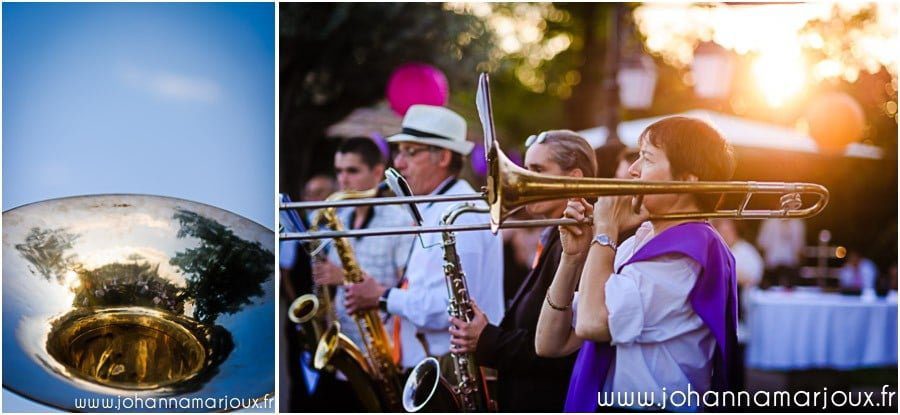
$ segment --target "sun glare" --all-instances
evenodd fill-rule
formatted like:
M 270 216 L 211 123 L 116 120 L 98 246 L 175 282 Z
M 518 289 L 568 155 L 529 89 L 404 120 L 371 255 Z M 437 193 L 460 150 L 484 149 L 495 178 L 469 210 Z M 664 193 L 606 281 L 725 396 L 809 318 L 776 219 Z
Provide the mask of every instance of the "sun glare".
M 68 270 L 65 274 L 65 282 L 67 286 L 73 290 L 77 289 L 80 286 L 81 282 L 76 272 L 72 270 Z
M 755 81 L 769 105 L 775 107 L 781 106 L 799 93 L 805 88 L 807 68 L 804 60 L 799 50 L 795 49 L 784 48 L 775 50 L 768 50 L 757 57 L 753 64 L 752 69 Z

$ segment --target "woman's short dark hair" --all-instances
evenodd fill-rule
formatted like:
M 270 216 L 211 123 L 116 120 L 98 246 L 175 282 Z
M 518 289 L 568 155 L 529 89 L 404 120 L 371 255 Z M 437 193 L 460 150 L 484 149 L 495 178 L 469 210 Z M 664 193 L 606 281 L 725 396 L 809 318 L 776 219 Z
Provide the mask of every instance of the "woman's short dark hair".
M 693 174 L 701 181 L 726 181 L 731 179 L 735 169 L 735 162 L 731 146 L 715 128 L 703 120 L 682 116 L 672 116 L 653 123 L 643 131 L 639 139 L 640 143 L 647 142 L 663 150 L 668 158 L 673 178 L 678 179 L 688 174 Z M 716 208 L 721 198 L 721 194 L 702 194 L 695 197 L 703 211 L 711 211 Z
M 385 164 L 381 151 L 372 139 L 368 137 L 359 136 L 345 139 L 340 145 L 337 150 L 338 153 L 349 154 L 357 154 L 360 158 L 370 169 L 376 166 Z

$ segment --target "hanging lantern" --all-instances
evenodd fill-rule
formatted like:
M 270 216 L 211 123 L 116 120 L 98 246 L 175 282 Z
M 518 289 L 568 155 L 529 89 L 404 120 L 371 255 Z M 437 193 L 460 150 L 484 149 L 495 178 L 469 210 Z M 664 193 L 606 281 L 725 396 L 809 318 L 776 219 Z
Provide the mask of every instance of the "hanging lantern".
M 710 99 L 720 99 L 725 97 L 729 94 L 734 67 L 732 55 L 724 48 L 713 42 L 701 42 L 696 49 L 691 67 L 695 93 L 698 97 Z
M 656 83 L 658 77 L 655 64 L 651 58 L 642 53 L 633 55 L 624 59 L 619 69 L 617 76 L 617 80 L 619 88 L 620 103 L 625 107 L 631 109 L 647 109 L 651 107 L 653 101 Z

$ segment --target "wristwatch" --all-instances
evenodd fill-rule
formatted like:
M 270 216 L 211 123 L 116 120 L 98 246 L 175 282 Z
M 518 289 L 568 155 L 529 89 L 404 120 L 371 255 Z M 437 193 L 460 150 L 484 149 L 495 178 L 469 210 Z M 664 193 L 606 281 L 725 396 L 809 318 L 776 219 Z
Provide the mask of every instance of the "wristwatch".
M 387 313 L 387 303 L 389 294 L 392 289 L 393 288 L 387 288 L 389 289 L 385 290 L 381 297 L 379 298 L 378 302 L 378 306 L 380 310 L 386 313 Z
M 617 245 L 606 233 L 602 233 L 595 236 L 591 241 L 591 245 L 596 244 L 609 247 L 615 252 L 617 251 Z

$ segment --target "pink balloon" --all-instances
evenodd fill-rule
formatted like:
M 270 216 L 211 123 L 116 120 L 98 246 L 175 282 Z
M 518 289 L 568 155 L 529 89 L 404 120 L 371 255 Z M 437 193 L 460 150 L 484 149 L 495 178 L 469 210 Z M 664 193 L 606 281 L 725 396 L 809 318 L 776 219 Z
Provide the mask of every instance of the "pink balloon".
M 416 104 L 443 106 L 447 103 L 449 96 L 449 88 L 447 79 L 443 72 L 433 66 L 421 63 L 408 63 L 397 68 L 389 78 L 386 94 L 392 110 L 401 116 L 405 115 L 409 107 Z

